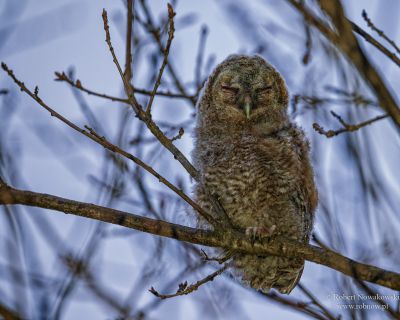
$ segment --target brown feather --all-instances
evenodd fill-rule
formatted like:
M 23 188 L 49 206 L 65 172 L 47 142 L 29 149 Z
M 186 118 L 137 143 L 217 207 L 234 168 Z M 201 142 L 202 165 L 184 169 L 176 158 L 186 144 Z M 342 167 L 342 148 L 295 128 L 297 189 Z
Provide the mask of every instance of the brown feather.
M 257 227 L 269 228 L 276 226 L 273 234 L 308 243 L 312 228 L 317 200 L 317 192 L 314 184 L 313 171 L 309 157 L 309 145 L 301 129 L 290 121 L 287 114 L 288 94 L 284 80 L 277 71 L 261 57 L 237 55 L 228 57 L 225 61 L 218 65 L 208 80 L 198 106 L 197 125 L 195 131 L 195 147 L 193 153 L 194 162 L 201 174 L 202 180 L 195 187 L 195 198 L 206 210 L 213 210 L 203 190 L 204 186 L 219 198 L 224 208 L 234 225 L 242 229 Z M 266 291 L 273 287 L 284 293 L 290 293 L 300 279 L 305 262 L 299 259 L 272 256 L 264 257 L 241 254 L 234 257 L 235 272 L 244 284 Z M 244 103 L 251 104 L 251 117 L 247 118 L 243 108 Z

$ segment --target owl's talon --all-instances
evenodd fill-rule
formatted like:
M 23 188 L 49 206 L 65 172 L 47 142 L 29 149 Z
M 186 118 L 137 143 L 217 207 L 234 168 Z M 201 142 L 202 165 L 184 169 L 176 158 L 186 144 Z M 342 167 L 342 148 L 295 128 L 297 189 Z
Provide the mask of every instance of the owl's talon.
M 247 227 L 245 232 L 247 236 L 248 236 L 253 240 L 262 240 L 260 239 L 271 237 L 273 233 L 276 228 L 276 225 L 272 225 L 271 227 L 264 227 L 266 226 L 258 227 Z

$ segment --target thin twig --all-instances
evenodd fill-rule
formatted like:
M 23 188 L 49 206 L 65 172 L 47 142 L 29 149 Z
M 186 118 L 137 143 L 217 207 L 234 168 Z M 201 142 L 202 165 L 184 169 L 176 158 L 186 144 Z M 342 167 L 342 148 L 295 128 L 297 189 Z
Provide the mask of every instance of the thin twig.
M 369 297 L 373 297 L 372 301 L 382 306 L 385 311 L 394 319 L 400 319 L 400 313 L 395 311 L 379 294 L 379 293 L 373 290 L 366 284 L 362 281 L 361 281 L 356 278 L 355 278 L 357 285 L 363 289 L 367 294 Z
M 340 319 L 340 317 L 336 317 L 320 302 L 319 301 L 305 286 L 300 283 L 299 282 L 298 286 L 301 291 L 311 300 L 313 304 L 320 308 L 323 313 L 328 319 L 333 320 Z
M 85 282 L 88 288 L 96 297 L 110 307 L 117 311 L 121 315 L 128 316 L 128 308 L 124 307 L 120 302 L 118 298 L 112 295 L 109 290 L 107 290 L 100 285 L 99 280 L 95 278 L 90 270 L 89 270 L 87 261 L 83 260 L 79 260 L 70 255 L 66 255 L 60 257 L 62 261 L 74 276 L 76 276 L 81 279 Z
M 373 45 L 396 64 L 400 67 L 400 58 L 394 53 L 390 51 L 383 45 L 355 23 L 349 20 L 351 24 L 354 31 L 365 39 L 365 40 Z
M 296 95 L 293 96 L 294 103 L 297 105 L 299 102 L 303 102 L 309 106 L 314 107 L 319 105 L 328 104 L 341 104 L 345 105 L 352 104 L 359 106 L 373 106 L 373 107 L 377 106 L 377 103 L 362 96 L 353 93 L 353 95 L 348 98 L 338 98 L 320 97 L 316 96 Z
M 152 300 L 143 306 L 138 310 L 135 310 L 135 314 L 133 315 L 132 319 L 143 319 L 144 315 L 148 314 L 146 313 L 154 312 L 155 308 L 160 305 L 160 303 L 164 301 L 165 300 L 159 299 L 152 299 Z M 192 266 L 187 266 L 173 279 L 169 281 L 168 282 L 164 287 L 166 289 L 176 285 L 176 284 L 179 280 L 180 279 L 187 274 L 192 273 L 202 267 L 205 265 L 202 263 L 197 263 L 196 265 Z M 132 300 L 127 300 L 130 301 Z
M 177 159 L 191 176 L 197 181 L 200 179 L 199 172 L 173 143 L 173 141 L 164 135 L 159 128 L 151 118 L 151 114 L 144 112 L 142 107 L 136 100 L 133 89 L 123 76 L 122 71 L 111 42 L 111 38 L 109 30 L 108 19 L 106 10 L 104 8 L 102 16 L 103 18 L 104 28 L 106 35 L 106 43 L 107 43 L 115 64 L 121 77 L 130 104 L 139 119 L 145 123 L 147 127 L 163 146 L 173 154 L 175 159 Z M 204 188 L 206 194 L 216 210 L 219 214 L 218 219 L 214 219 L 209 215 L 207 219 L 214 221 L 218 225 L 232 227 L 232 224 L 225 210 L 213 194 L 206 188 Z
M 134 1 L 132 0 L 127 0 L 127 22 L 126 43 L 125 62 L 125 66 L 124 77 L 129 83 L 132 77 L 132 33 L 134 21 L 133 20 Z
M 312 38 L 311 29 L 308 23 L 304 22 L 304 25 L 306 37 L 305 48 L 305 52 L 302 59 L 303 64 L 306 65 L 308 64 L 311 58 L 312 44 Z
M 84 93 L 82 91 L 70 86 L 70 88 L 85 118 L 89 125 L 99 132 L 105 134 L 107 131 L 101 123 L 97 118 L 94 112 L 93 112 L 83 96 Z M 74 72 L 71 68 L 68 72 L 68 76 L 72 79 L 74 79 Z
M 142 107 L 135 98 L 133 89 L 128 82 L 124 79 L 120 65 L 116 57 L 114 49 L 111 43 L 111 39 L 109 30 L 107 13 L 104 9 L 102 15 L 104 24 L 104 28 L 106 35 L 106 41 L 113 58 L 113 60 L 117 68 L 124 83 L 124 87 L 127 94 L 129 102 L 131 106 L 134 110 L 139 119 L 143 121 L 149 129 L 168 150 L 170 151 L 189 173 L 193 178 L 198 179 L 198 172 L 193 166 L 179 150 L 179 149 L 174 146 L 170 139 L 165 136 L 158 127 L 144 111 Z
M 324 315 L 310 307 L 304 302 L 292 299 L 293 298 L 287 298 L 272 291 L 266 293 L 259 290 L 258 293 L 263 296 L 273 301 L 285 306 L 288 306 L 315 319 L 322 320 L 328 320 L 328 318 Z
M 209 222 L 215 225 L 215 219 L 197 204 L 187 195 L 180 189 L 170 182 L 151 167 L 138 158 L 115 145 L 111 143 L 104 137 L 96 133 L 92 128 L 85 126 L 86 130 L 81 128 L 58 113 L 50 107 L 36 94 L 31 92 L 25 85 L 25 84 L 17 79 L 12 70 L 10 70 L 6 64 L 2 62 L 2 67 L 20 88 L 24 92 L 28 94 L 32 98 L 40 105 L 47 110 L 50 114 L 63 122 L 73 129 L 79 132 L 105 148 L 122 156 L 132 161 L 144 169 L 177 194 L 186 202 L 191 206 Z
M 178 134 L 172 138 L 171 137 L 171 141 L 173 141 L 181 139 L 184 133 L 184 129 L 181 127 L 179 130 Z
M 106 94 L 102 94 L 88 89 L 82 86 L 82 82 L 78 79 L 74 81 L 68 77 L 68 75 L 64 72 L 55 72 L 55 77 L 56 75 L 55 81 L 62 81 L 66 82 L 71 85 L 71 86 L 84 92 L 88 94 L 113 101 L 121 102 L 129 104 L 129 103 L 128 99 L 125 99 L 112 96 Z
M 376 27 L 368 16 L 365 10 L 362 11 L 362 16 L 367 23 L 369 27 L 385 40 L 396 50 L 399 55 L 400 53 L 400 49 L 393 40 L 392 40 L 386 36 L 384 32 Z
M 55 81 L 62 81 L 66 82 L 70 85 L 88 94 L 113 101 L 121 102 L 129 104 L 129 100 L 104 94 L 99 93 L 95 91 L 89 89 L 85 87 L 79 79 L 75 81 L 68 77 L 68 75 L 64 72 L 55 72 L 56 77 Z M 190 100 L 190 97 L 182 95 L 183 94 L 174 93 L 167 91 L 157 91 L 156 95 L 161 96 L 172 98 L 178 98 Z M 132 88 L 135 94 L 136 93 L 149 96 L 152 94 L 152 91 L 138 88 Z
M 200 35 L 199 44 L 198 50 L 196 58 L 195 75 L 195 85 L 198 91 L 202 86 L 201 75 L 201 69 L 202 71 L 204 53 L 206 41 L 208 33 L 207 25 L 206 27 L 205 25 L 201 27 Z
M 187 281 L 184 282 L 180 284 L 179 285 L 177 292 L 173 294 L 161 294 L 156 290 L 152 287 L 148 290 L 157 297 L 161 299 L 166 299 L 175 297 L 189 294 L 197 290 L 202 285 L 208 282 L 212 281 L 218 276 L 224 272 L 230 265 L 229 263 L 228 263 L 224 265 L 224 266 L 213 273 L 202 279 L 193 284 L 188 286 L 188 285 Z
M 174 26 L 174 19 L 175 13 L 172 7 L 169 3 L 168 5 L 168 17 L 169 25 L 168 38 L 166 46 L 164 50 L 163 51 L 163 57 L 164 55 L 163 61 L 161 66 L 156 80 L 146 109 L 146 112 L 149 116 L 151 112 L 151 109 L 157 90 L 160 85 L 164 70 L 168 62 L 168 57 L 173 38 L 174 38 L 175 27 Z
M 332 111 L 331 112 L 332 116 L 333 116 L 340 122 L 343 127 L 342 129 L 336 130 L 329 130 L 327 131 L 317 123 L 313 123 L 313 129 L 317 132 L 322 135 L 324 135 L 328 138 L 330 138 L 338 135 L 345 132 L 352 132 L 356 131 L 361 128 L 388 117 L 388 115 L 387 114 L 381 115 L 365 121 L 358 124 L 350 124 L 344 121 L 341 116 Z
M 153 37 L 161 52 L 163 52 L 163 47 L 162 43 L 158 29 L 155 25 L 152 18 L 151 17 L 150 12 L 144 0 L 140 0 L 140 3 L 145 14 L 146 15 L 147 23 L 143 25 L 149 32 Z M 176 87 L 180 93 L 186 96 L 190 97 L 190 95 L 186 92 L 185 88 L 179 79 L 174 68 L 173 67 L 171 61 L 169 61 L 167 65 L 168 69 L 169 72 L 173 80 Z M 192 95 L 191 101 L 193 106 L 195 105 L 196 101 L 196 100 Z
M 344 54 L 347 59 L 352 63 L 368 85 L 374 92 L 378 99 L 380 107 L 389 114 L 398 127 L 400 127 L 400 111 L 394 98 L 383 80 L 362 49 L 353 33 L 351 25 L 344 15 L 344 11 L 339 0 L 321 0 L 318 2 L 321 8 L 331 20 L 336 30 L 333 29 L 326 23 L 312 12 L 301 2 L 294 0 L 286 0 L 291 4 L 301 13 L 306 21 L 318 29 L 322 35 L 323 35 Z

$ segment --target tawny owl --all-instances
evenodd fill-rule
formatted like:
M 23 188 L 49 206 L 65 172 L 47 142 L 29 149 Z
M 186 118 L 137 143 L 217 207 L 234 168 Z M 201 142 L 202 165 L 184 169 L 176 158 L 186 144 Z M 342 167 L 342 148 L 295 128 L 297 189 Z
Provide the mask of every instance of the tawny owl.
M 259 237 L 281 236 L 308 243 L 312 228 L 314 212 L 317 204 L 317 193 L 314 183 L 313 172 L 309 157 L 309 145 L 302 131 L 290 121 L 287 112 L 288 94 L 284 80 L 276 70 L 262 58 L 258 56 L 233 55 L 218 65 L 209 78 L 206 84 L 198 104 L 197 125 L 195 131 L 195 147 L 193 153 L 194 162 L 201 175 L 201 180 L 195 187 L 195 197 L 200 205 L 214 214 L 210 201 L 205 192 L 204 187 L 218 198 L 234 226 L 247 233 Z M 234 256 L 233 261 L 235 272 L 244 284 L 263 291 L 275 288 L 284 293 L 290 293 L 299 281 L 305 262 L 300 259 L 271 256 L 259 257 L 252 255 L 241 254 Z

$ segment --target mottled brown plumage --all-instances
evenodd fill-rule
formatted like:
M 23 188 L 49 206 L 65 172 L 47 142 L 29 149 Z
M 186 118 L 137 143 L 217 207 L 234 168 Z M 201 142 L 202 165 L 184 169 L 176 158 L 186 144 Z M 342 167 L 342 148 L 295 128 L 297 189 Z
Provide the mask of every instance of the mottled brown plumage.
M 287 113 L 288 95 L 284 81 L 278 72 L 261 57 L 236 55 L 229 57 L 216 67 L 206 84 L 198 105 L 197 125 L 195 131 L 195 147 L 193 154 L 195 165 L 201 174 L 201 181 L 195 186 L 195 196 L 200 205 L 214 214 L 212 207 L 204 191 L 203 186 L 217 196 L 235 227 L 260 236 L 282 236 L 304 242 L 309 241 L 317 198 L 309 156 L 309 146 L 301 130 L 289 120 Z M 235 272 L 246 285 L 265 291 L 275 288 L 284 293 L 290 293 L 300 279 L 304 264 L 300 259 L 270 256 L 264 257 L 241 254 L 234 257 Z

